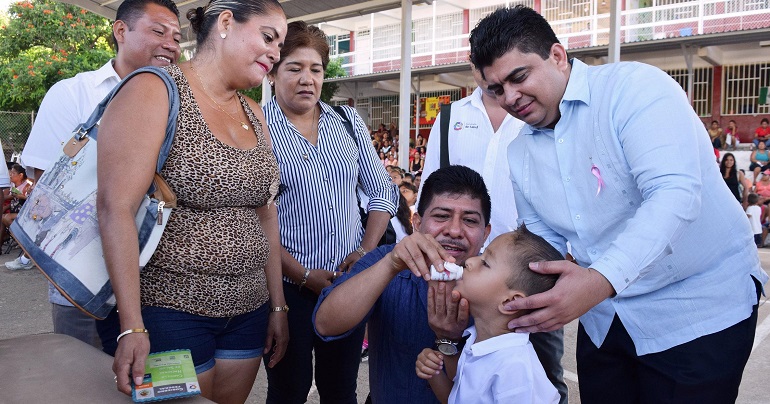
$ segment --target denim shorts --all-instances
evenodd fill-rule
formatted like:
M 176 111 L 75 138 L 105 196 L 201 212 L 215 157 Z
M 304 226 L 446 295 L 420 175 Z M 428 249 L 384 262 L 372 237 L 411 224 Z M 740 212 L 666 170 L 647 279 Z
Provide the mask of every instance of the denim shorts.
M 233 317 L 216 318 L 192 314 L 172 309 L 149 306 L 142 308 L 142 315 L 145 326 L 150 332 L 151 353 L 177 349 L 190 349 L 197 374 L 213 368 L 216 359 L 248 359 L 260 357 L 264 348 L 269 312 L 267 302 L 254 311 Z

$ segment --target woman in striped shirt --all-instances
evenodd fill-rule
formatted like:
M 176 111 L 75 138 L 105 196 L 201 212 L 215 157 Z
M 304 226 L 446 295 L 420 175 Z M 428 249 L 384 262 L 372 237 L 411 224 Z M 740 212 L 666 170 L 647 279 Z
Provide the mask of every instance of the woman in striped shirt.
M 288 315 L 291 338 L 284 359 L 268 371 L 268 403 L 305 403 L 313 378 L 313 351 L 315 351 L 315 383 L 323 402 L 356 403 L 356 384 L 363 330 L 339 341 L 324 343 L 315 334 L 311 318 L 319 293 L 367 252 L 375 248 L 396 210 L 398 194 L 376 153 L 366 126 L 353 108 L 336 109 L 319 100 L 330 49 L 321 30 L 299 21 L 290 23 L 279 63 L 275 65 L 268 77 L 274 84 L 275 98 L 263 107 L 273 142 L 273 150 L 279 165 L 282 188 L 278 204 L 285 295 L 291 310 Z M 362 227 L 356 190 L 359 186 L 368 198 L 369 215 L 366 228 Z

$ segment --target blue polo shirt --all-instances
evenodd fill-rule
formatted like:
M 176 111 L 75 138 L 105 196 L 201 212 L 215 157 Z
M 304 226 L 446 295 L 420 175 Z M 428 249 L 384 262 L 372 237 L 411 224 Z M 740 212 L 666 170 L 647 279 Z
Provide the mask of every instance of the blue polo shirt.
M 369 378 L 371 397 L 374 403 L 392 403 L 396 404 L 413 403 L 438 403 L 427 381 L 417 378 L 415 371 L 415 363 L 418 355 L 423 349 L 434 346 L 435 335 L 428 325 L 427 310 L 428 283 L 421 278 L 416 277 L 408 270 L 403 270 L 387 286 L 373 307 L 359 326 L 369 322 Z M 332 285 L 324 289 L 319 297 L 313 316 L 313 324 L 319 306 L 333 289 L 351 277 L 367 269 L 385 256 L 396 245 L 388 245 L 369 252 L 356 263 L 348 274 L 341 277 Z M 331 341 L 343 338 L 350 334 L 352 330 L 344 334 L 330 337 L 318 336 L 325 341 Z

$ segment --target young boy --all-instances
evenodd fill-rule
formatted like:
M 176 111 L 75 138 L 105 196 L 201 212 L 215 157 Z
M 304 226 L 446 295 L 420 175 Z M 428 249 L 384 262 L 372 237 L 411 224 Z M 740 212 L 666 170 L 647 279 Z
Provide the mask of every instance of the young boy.
M 466 341 L 461 353 L 439 346 L 444 353 L 431 349 L 424 349 L 417 358 L 416 369 L 418 377 L 428 380 L 435 395 L 444 403 L 558 403 L 560 398 L 557 391 L 547 378 L 530 342 L 528 333 L 513 333 L 506 327 L 509 321 L 526 313 L 506 310 L 503 305 L 509 301 L 550 290 L 556 282 L 556 276 L 538 274 L 528 269 L 528 262 L 563 260 L 559 252 L 541 237 L 529 232 L 523 224 L 515 231 L 502 234 L 493 240 L 482 255 L 467 260 L 462 279 L 457 281 L 455 288 L 468 302 L 475 325 L 465 330 Z
M 754 240 L 757 247 L 763 247 L 762 236 L 762 210 L 759 204 L 759 195 L 752 193 L 748 195 L 747 201 L 749 205 L 746 209 L 746 213 L 748 217 L 754 236 Z

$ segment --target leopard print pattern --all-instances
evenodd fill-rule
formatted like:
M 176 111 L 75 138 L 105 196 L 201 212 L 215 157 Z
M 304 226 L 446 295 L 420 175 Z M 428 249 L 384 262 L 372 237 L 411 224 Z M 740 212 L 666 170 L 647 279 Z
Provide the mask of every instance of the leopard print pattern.
M 176 134 L 167 160 L 161 173 L 178 197 L 178 206 L 172 213 L 157 249 L 140 276 L 142 305 L 163 307 L 211 317 L 229 317 L 255 310 L 268 300 L 265 267 L 269 252 L 269 245 L 255 208 L 263 206 L 274 199 L 279 179 L 277 162 L 263 134 L 262 124 L 255 116 L 243 96 L 238 95 L 258 139 L 257 146 L 246 151 L 224 144 L 213 135 L 204 120 L 187 81 L 179 67 L 173 65 L 166 68 L 177 83 L 180 93 L 180 107 Z

